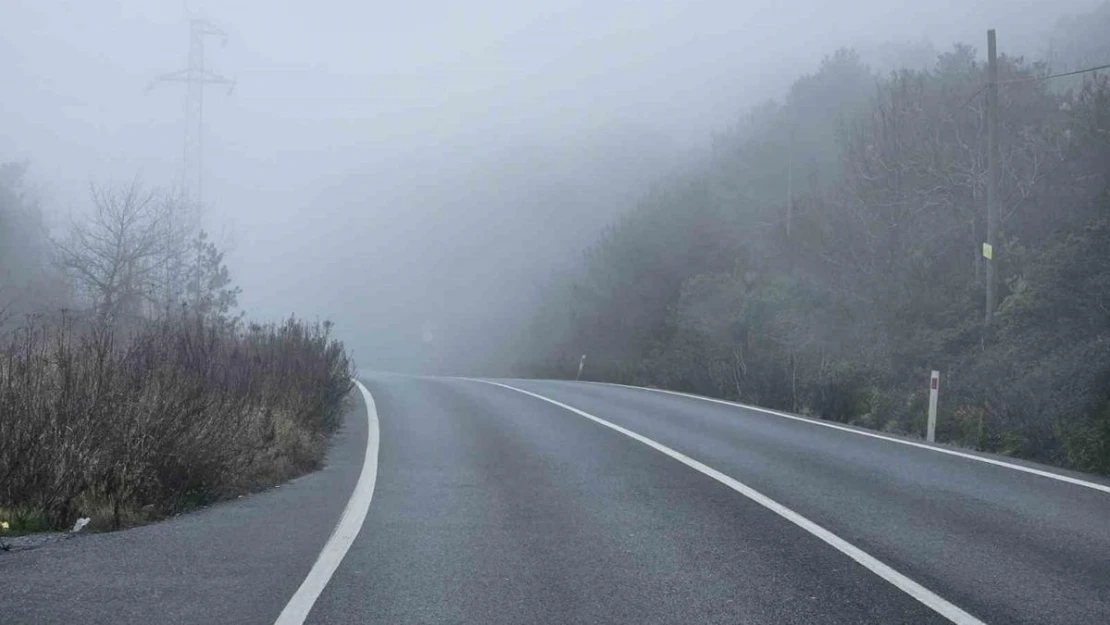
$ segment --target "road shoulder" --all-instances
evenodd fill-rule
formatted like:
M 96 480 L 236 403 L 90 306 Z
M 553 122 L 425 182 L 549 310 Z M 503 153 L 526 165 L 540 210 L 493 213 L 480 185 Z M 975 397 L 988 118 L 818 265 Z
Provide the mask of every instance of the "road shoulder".
M 340 517 L 361 470 L 367 442 L 367 424 L 364 402 L 357 389 L 352 391 L 341 426 L 330 446 L 324 468 L 263 492 L 213 506 L 158 523 L 115 533 L 95 534 L 51 542 L 33 550 L 0 554 L 0 573 L 4 580 L 4 592 L 0 594 L 0 613 L 5 624 L 90 623 L 272 623 L 308 573 Z

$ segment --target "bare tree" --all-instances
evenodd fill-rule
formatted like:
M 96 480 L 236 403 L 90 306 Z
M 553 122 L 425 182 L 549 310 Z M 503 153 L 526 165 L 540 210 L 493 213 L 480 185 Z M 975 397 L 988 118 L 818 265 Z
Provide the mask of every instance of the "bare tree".
M 74 224 L 67 238 L 56 242 L 59 264 L 74 282 L 81 295 L 87 298 L 101 320 L 110 322 L 147 315 L 175 300 L 184 287 L 172 269 L 181 266 L 186 251 L 187 233 L 176 214 L 183 206 L 172 197 L 153 190 L 145 190 L 136 180 L 126 186 L 91 187 L 93 214 Z

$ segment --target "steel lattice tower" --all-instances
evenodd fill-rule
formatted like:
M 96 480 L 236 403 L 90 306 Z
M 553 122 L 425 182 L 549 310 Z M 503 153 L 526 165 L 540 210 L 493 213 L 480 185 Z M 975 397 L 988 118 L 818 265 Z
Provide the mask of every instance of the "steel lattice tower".
M 230 94 L 235 82 L 209 70 L 205 65 L 205 40 L 210 37 L 218 37 L 226 45 L 228 34 L 205 19 L 194 18 L 190 20 L 190 41 L 187 68 L 159 76 L 151 85 L 161 82 L 183 82 L 186 86 L 184 119 L 185 121 L 181 194 L 186 201 L 200 207 L 203 195 L 203 134 L 204 88 L 208 85 L 226 85 Z

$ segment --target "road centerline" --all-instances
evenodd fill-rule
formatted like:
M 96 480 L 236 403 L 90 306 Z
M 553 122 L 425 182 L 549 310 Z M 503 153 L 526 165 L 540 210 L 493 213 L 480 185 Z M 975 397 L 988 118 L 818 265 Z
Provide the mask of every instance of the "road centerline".
M 802 515 L 741 482 L 699 461 L 645 436 L 569 405 L 536 393 L 498 382 L 475 379 L 473 381 L 500 387 L 530 396 L 559 407 L 627 436 L 688 466 L 732 489 L 804 530 L 831 546 L 950 621 L 962 625 L 984 625 L 982 621 L 871 555 Z

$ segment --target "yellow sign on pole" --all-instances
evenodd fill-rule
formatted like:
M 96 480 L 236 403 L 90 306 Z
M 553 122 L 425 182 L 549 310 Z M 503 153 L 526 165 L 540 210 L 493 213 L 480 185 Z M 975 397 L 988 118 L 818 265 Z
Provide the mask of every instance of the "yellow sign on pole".
M 984 258 L 989 259 L 993 259 L 993 246 L 988 243 L 983 242 L 982 247 L 982 253 Z

